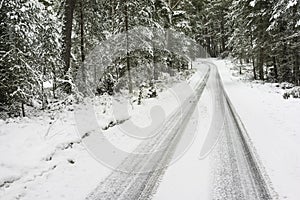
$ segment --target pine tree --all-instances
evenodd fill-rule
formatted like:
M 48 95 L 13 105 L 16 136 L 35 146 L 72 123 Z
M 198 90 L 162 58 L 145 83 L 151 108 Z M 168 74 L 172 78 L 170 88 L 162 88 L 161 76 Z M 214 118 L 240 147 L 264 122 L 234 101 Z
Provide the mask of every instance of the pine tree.
M 44 101 L 43 86 L 43 82 L 52 77 L 51 72 L 54 66 L 59 63 L 57 56 L 56 39 L 57 35 L 51 14 L 51 9 L 48 10 L 44 4 L 30 0 L 24 1 L 4 1 L 1 9 L 5 10 L 2 15 L 1 20 L 1 29 L 4 33 L 1 39 L 1 52 L 3 52 L 0 62 L 1 66 L 1 72 L 0 76 L 1 82 L 1 106 L 14 115 L 25 115 L 24 104 L 31 105 L 32 100 Z M 47 71 L 49 76 L 46 77 Z
M 297 85 L 299 85 L 299 47 L 299 24 L 299 1 L 285 0 L 281 1 L 277 0 L 274 4 L 272 11 L 271 23 L 268 30 L 272 36 L 272 47 L 274 58 L 274 63 L 277 63 L 276 68 L 278 68 L 278 77 L 279 81 L 287 81 L 295 83 Z

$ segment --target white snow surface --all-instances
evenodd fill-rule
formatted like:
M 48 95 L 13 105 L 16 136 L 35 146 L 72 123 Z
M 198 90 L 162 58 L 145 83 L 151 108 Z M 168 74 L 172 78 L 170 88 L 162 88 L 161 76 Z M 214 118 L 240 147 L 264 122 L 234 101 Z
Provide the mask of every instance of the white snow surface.
M 95 187 L 100 177 L 108 173 L 109 171 L 93 159 L 87 152 L 82 145 L 79 144 L 80 140 L 76 133 L 73 118 L 73 113 L 68 111 L 60 114 L 55 121 L 50 119 L 47 115 L 32 119 L 27 118 L 10 120 L 5 122 L 1 120 L 0 131 L 0 199 L 6 200 L 15 199 L 83 199 L 88 193 L 90 188 Z
M 300 125 L 299 121 L 300 109 L 300 99 L 283 99 L 282 94 L 284 90 L 275 86 L 276 84 L 265 83 L 265 84 L 241 80 L 238 76 L 233 76 L 237 72 L 232 70 L 235 64 L 228 60 L 212 60 L 218 67 L 225 89 L 235 108 L 242 120 L 266 170 L 280 199 L 296 200 L 299 199 L 300 193 L 299 187 L 300 183 Z
M 195 118 L 195 112 L 192 116 L 190 120 L 184 133 L 182 134 L 188 134 L 192 123 L 198 123 L 196 131 L 197 131 L 195 138 L 191 145 L 183 155 L 180 159 L 170 165 L 167 170 L 161 182 L 157 192 L 152 199 L 157 200 L 163 200 L 167 199 L 178 200 L 187 199 L 191 200 L 206 199 L 210 199 L 210 185 L 211 179 L 210 160 L 208 156 L 204 159 L 200 159 L 200 154 L 201 148 L 209 129 L 213 112 L 212 102 L 210 94 L 210 90 L 206 88 L 203 93 L 201 99 L 199 100 L 197 108 L 199 113 L 199 118 Z M 199 72 L 205 71 L 205 67 L 200 61 L 197 67 Z
M 233 71 L 234 65 L 230 60 L 226 60 L 208 59 L 217 66 L 224 84 L 224 87 L 236 110 L 241 118 L 256 149 L 262 163 L 269 176 L 275 190 L 279 194 L 279 199 L 298 200 L 300 195 L 299 187 L 300 183 L 300 124 L 297 117 L 300 113 L 300 99 L 283 99 L 282 94 L 285 91 L 275 86 L 277 84 L 264 84 L 246 81 L 236 75 L 238 71 Z M 197 136 L 193 144 L 183 157 L 168 168 L 157 192 L 154 197 L 155 200 L 159 200 L 170 199 L 174 200 L 189 199 L 211 199 L 210 193 L 211 173 L 211 164 L 209 159 L 200 160 L 198 159 L 202 144 L 210 124 L 213 110 L 210 100 L 208 87 L 206 88 L 199 102 L 198 107 L 200 111 L 198 130 Z
M 9 200 L 16 199 L 41 200 L 58 200 L 63 199 L 82 200 L 112 171 L 95 160 L 84 147 L 77 133 L 73 111 L 64 110 L 53 116 L 53 113 L 44 113 L 41 117 L 17 119 L 0 120 L 0 199 Z M 286 100 L 282 98 L 282 89 L 278 88 L 271 84 L 256 83 L 242 80 L 231 71 L 234 65 L 228 60 L 209 59 L 217 65 L 227 93 L 244 124 L 276 191 L 281 199 L 297 200 L 300 195 L 299 187 L 300 183 L 300 124 L 297 120 L 300 113 L 300 99 L 290 99 Z M 213 111 L 209 88 L 206 87 L 198 104 L 199 120 L 193 115 L 189 123 L 198 123 L 197 134 L 192 144 L 182 157 L 171 165 L 167 170 L 154 197 L 155 200 L 176 199 L 210 199 L 210 176 L 211 171 L 208 159 L 200 160 L 199 156 L 203 142 L 208 131 Z M 159 98 L 143 100 L 141 107 L 133 103 L 133 109 L 129 110 L 131 121 L 142 126 L 147 126 L 150 111 L 153 106 L 160 105 L 168 115 L 178 107 L 178 101 L 169 90 L 159 93 Z M 129 152 L 141 142 L 127 136 L 119 130 L 117 125 L 104 131 L 112 143 Z M 126 121 L 126 117 L 115 119 L 110 108 L 109 99 L 95 99 L 97 109 L 96 113 L 100 127 L 104 127 L 112 121 L 122 120 Z M 195 87 L 206 71 L 198 61 L 194 65 L 199 70 L 188 81 L 191 87 Z
M 39 117 L 9 119 L 5 121 L 0 120 L 0 199 L 10 200 L 15 199 L 42 200 L 57 200 L 64 199 L 81 200 L 88 196 L 88 194 L 113 170 L 96 161 L 93 156 L 85 148 L 77 131 L 76 122 L 73 110 L 76 105 L 72 105 L 55 113 L 44 113 Z M 104 96 L 85 100 L 94 102 L 97 119 L 99 127 L 105 128 L 110 123 L 124 120 L 126 124 L 129 119 L 140 127 L 147 126 L 150 122 L 150 116 L 151 108 L 155 106 L 160 106 L 164 111 L 167 116 L 171 113 L 179 106 L 179 100 L 172 90 L 164 90 L 159 92 L 159 97 L 152 99 L 142 99 L 142 105 L 137 105 L 137 102 L 128 103 L 128 99 L 123 98 L 128 105 L 128 110 L 129 116 L 115 115 L 112 109 L 112 98 L 108 96 Z M 117 124 L 103 131 L 108 140 L 117 147 L 129 152 L 133 151 L 142 140 L 135 139 L 127 136 Z M 194 88 L 203 75 L 199 72 L 187 80 L 191 87 Z

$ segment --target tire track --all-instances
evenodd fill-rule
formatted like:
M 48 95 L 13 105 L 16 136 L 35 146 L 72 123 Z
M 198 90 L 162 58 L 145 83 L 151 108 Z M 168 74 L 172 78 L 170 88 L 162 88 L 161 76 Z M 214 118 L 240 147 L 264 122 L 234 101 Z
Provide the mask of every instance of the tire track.
M 224 113 L 220 113 L 223 115 L 224 121 L 223 125 L 220 131 L 220 135 L 211 157 L 213 165 L 213 184 L 212 199 L 249 200 L 268 200 L 277 199 L 277 196 L 272 187 L 269 179 L 261 163 L 253 145 L 244 127 L 224 89 L 222 81 L 216 67 L 213 63 L 204 62 L 212 68 L 212 74 L 210 79 L 214 84 L 220 86 L 213 89 L 213 94 L 220 96 L 215 100 L 219 107 L 223 107 Z
M 122 166 L 128 172 L 114 171 L 103 181 L 99 185 L 86 199 L 91 200 L 123 200 L 150 199 L 157 188 L 159 183 L 159 180 L 165 172 L 166 167 L 170 162 L 177 145 L 181 138 L 182 134 L 194 111 L 205 87 L 210 74 L 210 68 L 208 68 L 207 72 L 196 88 L 196 93 L 187 99 L 179 109 L 174 112 L 171 116 L 164 124 L 158 132 L 151 140 L 143 142 L 138 146 L 134 152 L 156 152 L 149 156 L 144 153 L 137 154 L 133 154 L 126 158 L 121 164 Z M 143 173 L 135 173 L 140 170 Z

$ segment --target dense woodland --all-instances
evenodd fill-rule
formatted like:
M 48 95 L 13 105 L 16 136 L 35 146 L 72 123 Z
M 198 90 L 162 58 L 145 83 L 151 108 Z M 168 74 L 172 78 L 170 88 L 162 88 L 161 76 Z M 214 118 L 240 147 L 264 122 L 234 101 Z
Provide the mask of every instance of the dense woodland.
M 41 109 L 45 109 L 52 101 L 63 100 L 70 94 L 79 94 L 74 81 L 79 69 L 84 68 L 85 59 L 95 46 L 117 34 L 123 33 L 138 26 L 143 26 L 160 30 L 163 36 L 167 35 L 164 30 L 168 29 L 183 33 L 196 43 L 205 48 L 211 57 L 226 57 L 230 55 L 243 63 L 253 64 L 253 78 L 261 80 L 275 82 L 289 82 L 300 86 L 300 2 L 296 0 L 80 0 L 15 0 L 11 1 L 4 0 L 0 2 L 0 30 L 1 34 L 0 45 L 0 111 L 5 112 L 10 116 L 25 115 L 24 106 L 33 106 L 38 103 Z M 148 75 L 149 82 L 159 79 L 162 71 L 171 74 L 187 69 L 189 60 L 197 56 L 189 51 L 189 59 L 171 52 L 154 38 L 149 43 L 149 48 L 127 52 L 126 56 L 114 59 L 111 65 L 107 67 L 106 77 L 97 78 L 99 87 L 97 91 L 100 95 L 104 92 L 111 94 L 117 91 L 117 85 L 125 81 L 128 91 L 132 92 L 140 83 L 132 79 L 138 76 L 141 68 Z M 46 83 L 50 83 L 51 87 L 45 87 Z

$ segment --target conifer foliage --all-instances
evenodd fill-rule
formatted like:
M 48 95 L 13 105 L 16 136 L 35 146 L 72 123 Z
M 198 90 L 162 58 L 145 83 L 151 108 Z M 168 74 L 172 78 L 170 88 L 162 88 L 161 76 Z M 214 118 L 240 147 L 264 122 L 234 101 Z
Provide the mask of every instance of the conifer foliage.
M 199 50 L 193 43 L 197 42 L 213 57 L 226 57 L 230 54 L 241 62 L 252 63 L 254 79 L 281 82 L 290 82 L 296 85 L 300 85 L 300 46 L 300 0 L 81 0 L 18 0 L 6 1 L 0 1 L 0 110 L 10 116 L 26 115 L 24 107 L 34 106 L 44 110 L 50 102 L 62 100 L 68 95 L 78 93 L 74 81 L 79 72 L 88 71 L 85 63 L 87 56 L 95 47 L 103 42 L 140 26 L 147 27 L 148 32 L 156 30 L 147 36 L 142 48 L 131 51 L 132 42 L 139 39 L 127 33 L 126 39 L 114 45 L 116 55 L 122 51 L 126 51 L 125 56 L 115 57 L 103 54 L 103 59 L 112 59 L 103 77 L 99 77 L 96 71 L 90 78 L 95 86 L 110 86 L 94 89 L 94 93 L 106 93 L 102 88 L 108 88 L 107 93 L 112 94 L 121 90 L 120 85 L 126 85 L 130 93 L 141 85 L 141 81 L 134 79 L 139 76 L 147 77 L 148 83 L 155 83 L 163 73 L 167 73 L 172 77 L 176 72 L 188 69 L 188 62 L 196 57 Z M 125 41 L 127 47 L 122 46 Z M 179 41 L 181 46 L 176 45 Z
M 27 1 L 18 0 L 14 1 L 2 1 L 1 10 L 1 19 L 0 30 L 1 28 L 0 53 L 1 56 L 0 61 L 1 70 L 0 77 L 1 82 L 0 89 L 0 97 L 1 109 L 13 115 L 25 115 L 24 104 L 32 105 L 32 101 L 37 100 L 43 101 L 43 89 L 45 81 L 52 79 L 60 64 L 60 48 L 61 44 L 59 40 L 60 36 L 59 23 L 53 12 L 52 7 L 39 2 L 29 0 Z

